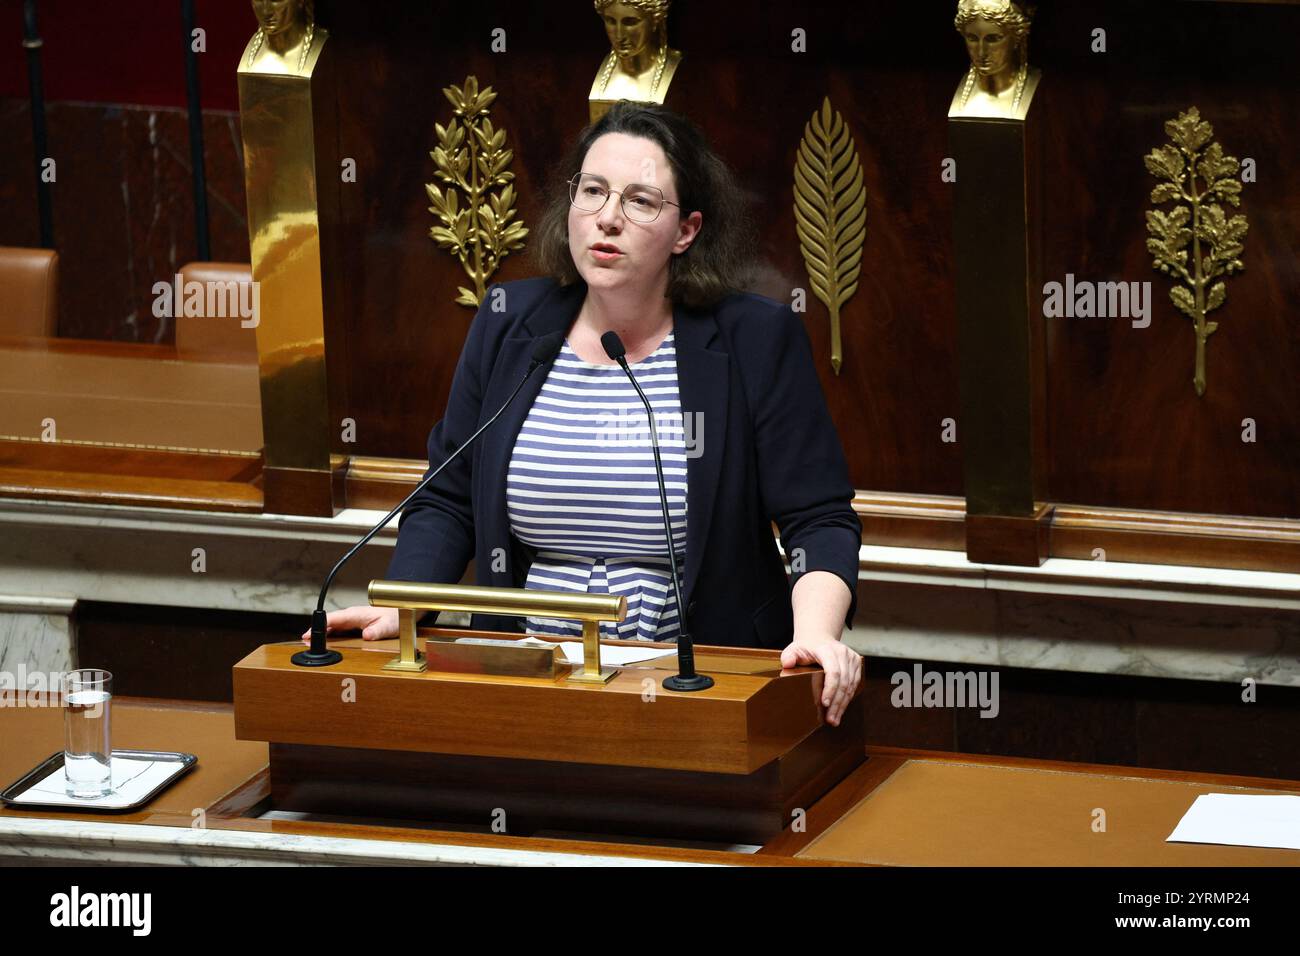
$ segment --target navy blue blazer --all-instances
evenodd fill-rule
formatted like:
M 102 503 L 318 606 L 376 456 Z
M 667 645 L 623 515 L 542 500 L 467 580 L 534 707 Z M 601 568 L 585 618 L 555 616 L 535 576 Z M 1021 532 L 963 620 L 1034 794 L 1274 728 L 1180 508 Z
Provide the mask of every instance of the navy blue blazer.
M 826 569 L 842 577 L 854 598 L 845 622 L 850 627 L 856 606 L 861 524 L 850 504 L 854 494 L 840 441 L 829 414 L 803 323 L 789 306 L 754 294 L 733 294 L 711 311 L 673 310 L 680 408 L 696 422 L 696 457 L 688 457 L 687 532 L 681 583 L 689 629 L 698 644 L 783 648 L 794 636 L 790 590 L 803 572 Z M 516 438 L 549 369 L 539 367 L 504 414 L 404 510 L 388 579 L 459 583 L 472 557 L 480 585 L 523 587 L 535 552 L 512 535 L 507 514 L 506 473 Z M 428 440 L 430 469 L 442 462 L 501 406 L 526 372 L 538 337 L 557 330 L 568 333 L 586 295 L 585 283 L 563 286 L 548 277 L 492 285 L 473 321 L 457 365 L 444 418 L 433 427 Z M 474 614 L 472 627 L 521 633 L 527 627 L 524 618 Z M 775 520 L 793 572 L 789 580 L 771 529 Z

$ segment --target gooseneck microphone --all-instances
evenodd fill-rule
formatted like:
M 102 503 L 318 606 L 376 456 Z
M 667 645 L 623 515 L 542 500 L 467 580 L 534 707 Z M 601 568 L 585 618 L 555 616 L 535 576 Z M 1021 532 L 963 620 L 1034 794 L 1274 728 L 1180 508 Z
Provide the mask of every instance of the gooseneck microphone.
M 327 577 L 320 592 L 316 609 L 312 612 L 311 640 L 310 649 L 294 654 L 291 659 L 296 666 L 329 666 L 342 660 L 341 653 L 326 647 L 327 615 L 324 606 L 328 590 L 335 576 L 348 561 L 443 470 L 447 465 L 473 444 L 478 437 L 495 422 L 511 403 L 537 368 L 553 361 L 562 347 L 564 332 L 556 331 L 539 338 L 534 347 L 529 368 L 509 397 L 493 416 L 476 431 L 440 465 L 420 482 L 415 489 L 384 517 L 337 562 Z
M 601 342 L 608 357 L 618 362 L 628 377 L 645 407 L 647 412 L 661 504 L 674 593 L 679 615 L 680 630 L 677 642 L 679 673 L 664 680 L 663 687 L 675 691 L 701 691 L 713 686 L 714 680 L 706 675 L 697 674 L 695 670 L 693 642 L 687 626 L 687 611 L 682 599 L 662 462 L 652 406 L 636 379 L 626 360 L 626 351 L 617 333 L 611 330 L 602 335 Z

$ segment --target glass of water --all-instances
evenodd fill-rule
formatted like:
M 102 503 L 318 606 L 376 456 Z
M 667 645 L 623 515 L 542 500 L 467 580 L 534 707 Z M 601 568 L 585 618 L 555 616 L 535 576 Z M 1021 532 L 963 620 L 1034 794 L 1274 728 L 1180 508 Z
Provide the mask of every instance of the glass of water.
M 106 670 L 81 669 L 64 674 L 62 682 L 65 722 L 65 750 L 64 759 L 67 796 L 75 798 L 102 797 L 112 792 L 111 755 L 111 720 L 112 674 Z

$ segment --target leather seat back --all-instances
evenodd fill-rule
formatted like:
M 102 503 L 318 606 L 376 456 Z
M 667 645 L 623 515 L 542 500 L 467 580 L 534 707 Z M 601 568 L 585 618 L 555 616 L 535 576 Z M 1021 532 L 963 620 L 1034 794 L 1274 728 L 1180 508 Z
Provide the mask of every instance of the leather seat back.
M 0 247 L 0 336 L 17 336 L 52 337 L 57 333 L 58 279 L 58 254 L 54 250 L 35 248 Z
M 238 305 L 239 302 L 250 303 L 254 301 L 245 286 L 252 283 L 251 265 L 244 263 L 204 262 L 190 262 L 180 268 L 182 287 L 193 280 L 205 284 L 209 282 L 220 283 L 223 287 L 218 290 L 226 301 L 225 316 L 182 316 L 181 302 L 174 303 L 177 315 L 175 341 L 178 353 L 191 356 L 210 354 L 238 354 L 256 360 L 257 353 L 255 328 L 242 326 Z M 226 283 L 237 283 L 240 288 L 225 292 Z

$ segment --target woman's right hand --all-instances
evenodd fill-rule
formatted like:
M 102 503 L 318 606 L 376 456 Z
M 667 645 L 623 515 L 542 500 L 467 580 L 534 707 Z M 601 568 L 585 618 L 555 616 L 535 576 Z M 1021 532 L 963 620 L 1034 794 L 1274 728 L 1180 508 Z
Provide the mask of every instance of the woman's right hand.
M 364 640 L 377 640 L 397 637 L 399 629 L 399 608 L 381 608 L 366 605 L 350 607 L 327 613 L 327 637 L 334 636 L 336 632 L 360 629 Z M 310 628 L 302 634 L 303 643 L 310 643 Z

